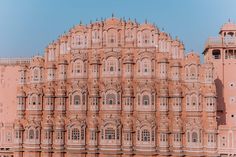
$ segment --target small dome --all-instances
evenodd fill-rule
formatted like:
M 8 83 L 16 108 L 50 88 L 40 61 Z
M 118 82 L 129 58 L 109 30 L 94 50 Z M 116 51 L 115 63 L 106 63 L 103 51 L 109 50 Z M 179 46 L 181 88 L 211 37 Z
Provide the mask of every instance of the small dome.
M 87 27 L 81 24 L 79 24 L 77 25 L 71 29 L 71 32 L 75 33 L 78 32 L 85 32 L 87 28 L 85 28 Z
M 18 130 L 23 130 L 23 126 L 21 122 L 19 121 L 21 120 L 17 120 L 14 125 L 14 128 Z
M 55 95 L 55 91 L 54 88 L 49 87 L 49 88 L 46 89 L 45 94 L 47 96 L 54 96 Z
M 53 125 L 53 120 L 48 117 L 44 120 L 43 126 L 46 128 L 51 128 Z
M 65 124 L 65 122 L 63 118 L 64 117 L 59 117 L 56 119 L 55 126 L 57 128 L 63 129 Z
M 26 94 L 24 90 L 22 89 L 24 88 L 20 88 L 19 90 L 18 88 L 17 95 L 17 96 L 24 97 L 26 97 Z
M 106 22 L 103 22 L 107 25 L 120 25 L 121 23 L 121 21 L 117 18 L 114 17 L 110 18 L 104 21 Z
M 144 24 L 140 24 L 138 28 L 138 30 L 147 30 L 151 31 L 155 30 L 155 26 L 151 24 L 147 23 L 147 25 L 145 22 Z
M 229 22 L 225 23 L 221 28 L 221 31 L 236 31 L 236 24 L 231 22 Z

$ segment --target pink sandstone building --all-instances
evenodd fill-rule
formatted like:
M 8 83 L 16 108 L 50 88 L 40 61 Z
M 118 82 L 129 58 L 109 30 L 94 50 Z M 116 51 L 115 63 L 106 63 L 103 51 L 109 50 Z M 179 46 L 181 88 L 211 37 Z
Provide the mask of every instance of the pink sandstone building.
M 30 63 L 30 59 L 12 59 L 0 58 L 0 157 L 10 157 L 13 155 L 14 139 L 14 124 L 15 120 L 17 117 L 17 98 L 16 100 L 17 93 L 18 79 L 19 77 L 18 72 L 21 65 L 28 64 Z
M 224 25 L 219 32 L 220 36 L 218 37 L 209 38 L 205 46 L 204 57 L 205 63 L 213 63 L 215 71 L 215 75 L 214 77 L 216 86 L 217 100 L 217 111 L 218 137 L 218 154 L 227 154 L 231 156 L 236 156 L 236 73 L 236 24 L 229 22 Z
M 192 156 L 220 156 L 236 154 L 236 106 L 236 98 L 234 94 L 236 90 L 236 76 L 232 75 L 235 67 L 236 51 L 232 48 L 236 46 L 236 25 L 228 23 L 222 27 L 219 38 L 209 39 L 205 47 L 204 56 L 205 63 L 201 65 L 199 56 L 192 52 L 184 54 L 184 44 L 176 39 L 149 23 L 139 24 L 135 21 L 125 21 L 113 17 L 106 20 L 95 22 L 85 26 L 81 24 L 74 27 L 46 47 L 44 56 L 36 56 L 30 59 L 12 60 L 0 60 L 0 120 L 1 124 L 0 131 L 0 156 L 9 157 L 131 157 Z

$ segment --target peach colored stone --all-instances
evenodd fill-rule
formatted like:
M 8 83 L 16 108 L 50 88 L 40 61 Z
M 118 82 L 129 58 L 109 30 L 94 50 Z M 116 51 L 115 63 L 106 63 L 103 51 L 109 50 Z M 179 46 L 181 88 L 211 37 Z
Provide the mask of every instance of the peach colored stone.
M 236 97 L 235 92 L 236 94 L 236 74 L 235 76 L 236 68 L 236 48 L 235 50 L 236 42 L 236 24 L 232 23 L 233 22 L 229 22 L 224 24 L 219 32 L 220 36 L 218 37 L 209 38 L 207 44 L 206 44 L 204 53 L 205 57 L 205 62 L 208 63 L 210 62 L 213 63 L 215 70 L 215 77 L 214 75 L 215 80 L 217 96 L 217 112 L 218 132 L 219 130 L 218 139 L 218 153 L 221 154 L 233 155 L 236 154 Z
M 225 100 L 233 97 L 234 88 L 226 87 L 232 80 L 236 80 L 232 74 L 235 63 L 224 59 L 212 59 L 212 52 L 221 42 L 212 37 L 206 44 L 204 59 L 205 63 L 201 65 L 199 56 L 194 51 L 184 55 L 184 44 L 178 39 L 174 39 L 151 24 L 147 23 L 141 24 L 130 20 L 124 21 L 113 17 L 103 21 L 98 21 L 87 26 L 81 24 L 74 27 L 46 47 L 44 56 L 35 56 L 28 62 L 0 66 L 11 68 L 4 76 L 4 81 L 8 76 L 16 81 L 9 80 L 12 87 L 4 91 L 1 86 L 1 101 L 11 106 L 9 112 L 14 113 L 8 118 L 4 117 L 12 124 L 12 140 L 9 153 L 13 153 L 16 157 L 86 157 L 105 157 L 178 156 L 217 156 L 221 154 L 228 154 L 229 150 L 234 153 L 234 120 L 229 116 L 235 113 L 235 107 L 228 105 Z M 236 32 L 234 24 L 228 24 L 222 27 L 220 40 L 223 36 L 231 32 Z M 225 147 L 221 147 L 219 138 L 224 136 L 230 140 Z M 11 75 L 13 70 L 18 71 L 18 75 Z M 233 42 L 230 37 L 226 39 L 228 43 Z M 3 118 L 2 123 L 5 128 L 6 123 Z M 12 92 L 11 96 L 7 96 L 7 92 Z M 222 52 L 225 45 L 220 45 Z M 5 143 L 1 144 L 5 147 Z

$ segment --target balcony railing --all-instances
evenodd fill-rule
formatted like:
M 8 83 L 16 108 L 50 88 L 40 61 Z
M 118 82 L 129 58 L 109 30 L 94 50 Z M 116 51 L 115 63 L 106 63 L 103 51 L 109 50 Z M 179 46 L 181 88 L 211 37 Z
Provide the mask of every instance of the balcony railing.
M 205 50 L 206 48 L 215 47 L 220 47 L 231 46 L 235 46 L 236 44 L 236 37 L 212 37 L 208 38 L 208 39 L 205 44 Z
M 31 58 L 0 58 L 0 65 L 17 65 L 20 64 L 18 65 L 25 64 L 29 64 L 31 60 Z

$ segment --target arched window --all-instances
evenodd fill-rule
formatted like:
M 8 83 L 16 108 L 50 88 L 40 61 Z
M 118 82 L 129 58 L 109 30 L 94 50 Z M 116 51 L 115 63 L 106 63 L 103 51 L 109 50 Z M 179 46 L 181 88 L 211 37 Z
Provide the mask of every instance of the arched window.
M 147 63 L 145 61 L 143 65 L 144 69 L 143 68 L 144 71 L 142 72 L 147 73 L 149 70 L 149 68 Z
M 187 132 L 187 141 L 190 142 L 190 132 Z
M 20 71 L 19 83 L 25 83 L 26 77 L 26 72 L 23 70 Z
M 105 62 L 105 67 L 107 74 L 110 74 L 108 75 L 113 74 L 118 74 L 116 72 L 120 71 L 119 70 L 119 66 L 118 59 L 113 57 L 109 57 Z
M 168 135 L 165 133 L 161 133 L 160 136 L 160 141 L 163 142 L 167 142 L 168 140 Z
M 110 66 L 110 71 L 113 72 L 114 70 L 114 66 Z
M 80 96 L 78 95 L 74 95 L 74 105 L 80 105 Z
M 139 59 L 137 62 L 137 73 L 139 73 L 140 75 L 141 69 L 141 61 Z
M 172 51 L 172 58 L 174 59 L 178 58 L 178 47 L 177 46 L 173 46 Z
M 67 42 L 62 42 L 60 45 L 60 54 L 65 54 L 67 50 Z
M 181 142 L 181 133 L 174 133 L 174 142 Z
M 35 138 L 38 139 L 39 139 L 39 134 L 40 134 L 38 129 L 36 129 L 35 132 Z
M 82 60 L 76 60 L 74 63 L 73 71 L 75 75 L 82 75 L 83 73 L 84 68 L 84 64 Z
M 160 68 L 160 72 L 159 70 L 160 74 L 161 79 L 162 78 L 166 78 L 167 74 L 167 64 L 165 63 L 161 63 L 159 64 Z
M 83 127 L 82 129 L 81 127 L 81 140 L 84 140 L 85 137 L 84 132 L 85 132 Z
M 32 94 L 30 97 L 30 98 L 29 102 L 30 100 L 29 107 L 30 108 L 39 109 L 40 105 L 39 107 L 40 103 L 40 96 L 36 94 Z
M 71 137 L 72 135 L 71 139 L 74 140 L 80 140 L 80 132 L 78 128 L 73 128 L 71 132 Z
M 31 129 L 29 131 L 29 139 L 34 139 L 34 131 L 35 130 Z
M 150 133 L 147 129 L 143 129 L 145 130 L 142 130 L 141 136 L 141 140 L 145 142 L 151 141 L 150 140 Z
M 64 135 L 63 132 L 58 130 L 58 131 L 55 132 L 56 136 L 57 141 L 58 140 L 62 140 Z
M 186 103 L 187 107 L 190 106 L 190 96 L 188 94 L 186 97 Z
M 185 73 L 186 79 L 189 79 L 190 75 L 189 68 L 187 65 L 185 68 Z
M 177 80 L 179 79 L 179 67 L 173 67 L 172 70 L 172 79 Z
M 127 42 L 132 41 L 133 37 L 132 32 L 132 30 L 127 30 L 126 33 L 126 38 L 125 38 Z
M 143 46 L 149 46 L 151 42 L 152 41 L 153 41 L 151 37 L 151 32 L 148 30 L 144 30 L 142 33 L 142 42 Z
M 35 95 L 33 95 L 31 99 L 31 101 L 32 105 L 36 105 L 37 103 L 37 96 Z
M 93 43 L 94 43 L 98 42 L 100 37 L 99 36 L 99 31 L 97 30 L 93 30 L 92 33 L 92 39 Z
M 163 111 L 168 111 L 168 98 L 166 97 L 160 97 L 160 110 Z
M 44 139 L 48 139 L 47 140 L 51 139 L 51 132 L 49 130 L 45 130 L 44 135 Z
M 149 105 L 150 104 L 150 100 L 148 95 L 143 95 L 143 105 Z
M 142 69 L 142 74 L 150 74 L 151 70 L 151 61 L 148 59 L 146 58 L 141 61 L 142 63 L 141 67 Z
M 214 59 L 220 59 L 221 57 L 221 51 L 217 49 L 212 51 L 212 55 Z
M 112 44 L 112 45 L 116 43 L 117 41 L 117 31 L 113 29 L 110 29 L 108 32 L 108 37 L 107 38 L 108 44 Z
M 196 95 L 192 95 L 191 98 L 193 108 L 194 106 L 198 105 L 197 102 L 197 96 Z
M 105 139 L 111 139 L 109 140 L 113 139 L 114 141 L 115 137 L 115 129 L 111 128 L 106 128 L 105 131 Z
M 193 66 L 193 64 L 190 68 L 190 79 L 192 79 L 192 80 L 197 78 L 197 73 L 196 66 Z
M 192 135 L 192 142 L 196 143 L 197 141 L 198 143 L 198 136 L 196 132 L 193 132 Z
M 106 104 L 109 105 L 115 105 L 117 103 L 116 100 L 116 94 L 114 93 L 107 93 L 106 96 Z
M 55 77 L 55 70 L 53 68 L 49 68 L 48 71 L 48 78 L 46 78 L 50 81 L 54 79 Z
M 38 68 L 34 68 L 33 71 L 33 81 L 39 81 L 40 77 L 40 69 Z
M 216 141 L 216 137 L 214 133 L 208 133 L 208 143 L 215 143 Z
M 48 61 L 54 61 L 55 59 L 55 53 L 54 49 L 49 49 L 48 56 Z
M 79 47 L 82 45 L 83 45 L 83 35 L 81 34 L 77 34 L 75 37 L 75 45 Z
M 66 69 L 66 65 L 59 65 L 59 72 L 60 70 L 59 74 L 59 78 L 62 79 L 66 79 L 67 74 L 66 76 L 67 70 Z

